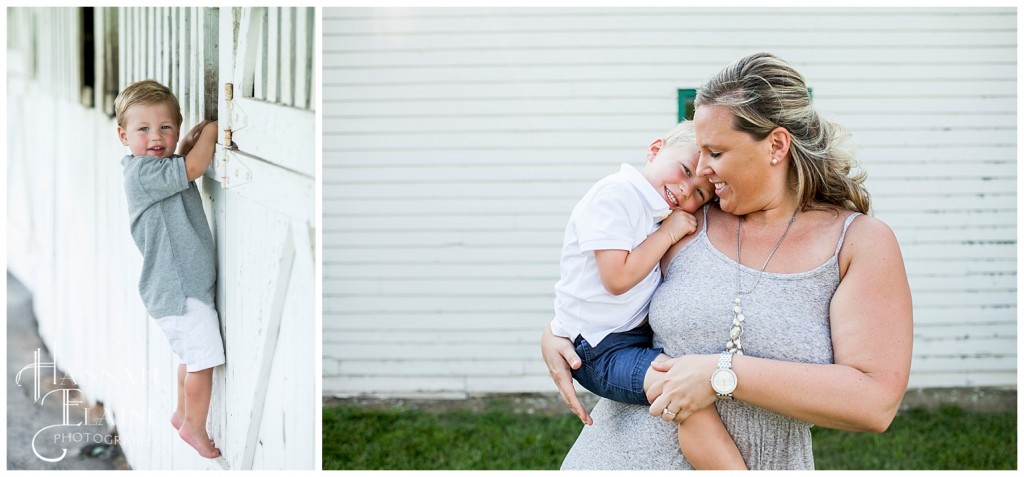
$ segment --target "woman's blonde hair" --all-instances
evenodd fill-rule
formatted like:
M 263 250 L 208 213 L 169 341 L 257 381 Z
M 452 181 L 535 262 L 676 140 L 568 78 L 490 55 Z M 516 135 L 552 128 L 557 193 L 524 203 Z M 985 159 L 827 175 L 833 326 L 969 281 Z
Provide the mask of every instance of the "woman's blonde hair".
M 116 98 L 114 104 L 117 123 L 121 128 L 125 127 L 127 110 L 138 104 L 152 105 L 164 103 L 168 105 L 179 129 L 183 121 L 180 105 L 174 94 L 165 86 L 154 80 L 144 80 L 129 84 Z
M 734 129 L 747 133 L 759 141 L 777 127 L 784 127 L 792 137 L 790 151 L 797 180 L 797 192 L 802 208 L 814 207 L 816 203 L 830 204 L 865 213 L 870 210 L 870 197 L 863 184 L 867 176 L 862 170 L 852 171 L 858 167 L 851 150 L 844 145 L 850 134 L 837 123 L 821 118 L 812 106 L 810 95 L 803 76 L 785 61 L 769 53 L 756 53 L 732 63 L 714 76 L 697 91 L 695 107 L 718 105 L 727 106 L 734 116 Z

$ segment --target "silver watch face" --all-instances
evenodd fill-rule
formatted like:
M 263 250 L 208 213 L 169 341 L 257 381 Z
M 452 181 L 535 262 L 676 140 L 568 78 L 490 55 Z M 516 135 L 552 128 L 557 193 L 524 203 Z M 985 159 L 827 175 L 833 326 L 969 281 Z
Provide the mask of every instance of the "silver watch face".
M 731 394 L 736 389 L 737 383 L 737 379 L 735 373 L 730 369 L 718 369 L 711 375 L 711 384 L 716 393 L 723 395 Z

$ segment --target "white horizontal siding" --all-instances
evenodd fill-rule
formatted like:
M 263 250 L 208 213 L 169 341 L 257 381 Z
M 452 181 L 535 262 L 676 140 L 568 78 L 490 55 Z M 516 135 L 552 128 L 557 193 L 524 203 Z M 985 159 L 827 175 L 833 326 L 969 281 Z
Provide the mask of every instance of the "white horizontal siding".
M 693 88 L 730 61 L 758 50 L 772 51 L 792 62 L 808 79 L 818 109 L 851 129 L 877 216 L 891 225 L 901 243 L 915 300 L 915 351 L 911 386 L 1016 385 L 1017 19 L 1014 9 L 876 9 L 508 8 L 324 9 L 323 76 L 323 228 L 324 392 L 328 394 L 426 395 L 459 396 L 480 392 L 554 391 L 540 358 L 536 338 L 550 317 L 564 223 L 573 205 L 594 181 L 615 170 L 620 162 L 643 163 L 645 145 L 675 122 L 678 88 Z

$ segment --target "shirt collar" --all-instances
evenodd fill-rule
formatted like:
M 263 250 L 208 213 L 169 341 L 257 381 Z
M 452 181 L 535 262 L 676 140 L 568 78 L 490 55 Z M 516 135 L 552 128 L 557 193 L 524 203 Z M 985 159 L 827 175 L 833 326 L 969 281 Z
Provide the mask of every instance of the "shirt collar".
M 641 195 L 645 199 L 644 201 L 646 208 L 650 212 L 656 223 L 665 219 L 672 211 L 659 193 L 643 175 L 642 173 L 629 164 L 623 163 L 620 168 L 620 172 Z

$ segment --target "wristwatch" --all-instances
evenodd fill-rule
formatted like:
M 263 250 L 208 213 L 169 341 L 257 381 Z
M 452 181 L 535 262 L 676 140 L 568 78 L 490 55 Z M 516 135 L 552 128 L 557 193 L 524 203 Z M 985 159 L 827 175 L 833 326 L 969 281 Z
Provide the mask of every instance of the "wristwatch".
M 711 385 L 719 400 L 733 400 L 733 394 L 737 386 L 737 377 L 732 369 L 732 361 L 733 353 L 727 352 L 723 352 L 719 358 L 718 367 L 710 377 Z

